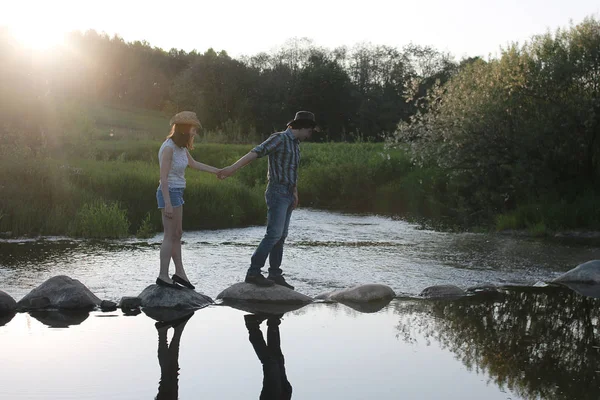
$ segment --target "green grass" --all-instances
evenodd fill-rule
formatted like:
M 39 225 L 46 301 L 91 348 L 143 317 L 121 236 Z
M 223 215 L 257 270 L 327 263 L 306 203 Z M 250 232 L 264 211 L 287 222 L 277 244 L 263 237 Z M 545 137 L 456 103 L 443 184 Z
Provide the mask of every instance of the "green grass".
M 70 232 L 73 236 L 78 236 L 92 238 L 120 238 L 128 236 L 129 230 L 129 223 L 127 218 L 126 211 L 122 209 L 117 202 L 108 204 L 103 201 L 93 201 L 95 202 L 85 204 L 77 211 Z
M 86 209 L 97 202 L 108 205 L 118 204 L 129 226 L 127 233 L 162 231 L 160 213 L 157 208 L 155 195 L 159 178 L 157 165 L 137 161 L 133 162 L 85 160 L 21 159 L 16 157 L 2 157 L 0 164 L 2 171 L 0 182 L 4 194 L 0 199 L 0 231 L 9 232 L 16 236 L 41 234 L 46 235 L 71 235 L 89 237 L 117 237 L 122 236 L 122 224 L 109 225 L 114 227 L 114 233 L 107 232 L 99 220 L 103 218 L 110 220 L 116 218 L 116 208 L 98 208 Z M 218 181 L 214 175 L 189 170 L 186 174 L 188 183 L 185 194 L 184 229 L 208 229 L 237 227 L 264 223 L 266 210 L 261 189 L 245 186 L 237 180 Z M 86 226 L 100 226 L 102 233 L 93 234 Z M 84 214 L 80 214 L 81 210 L 87 210 Z M 76 221 L 75 228 L 71 221 Z
M 15 236 L 42 234 L 93 237 L 121 237 L 125 235 L 148 237 L 162 230 L 160 214 L 155 197 L 159 176 L 157 152 L 168 131 L 168 118 L 160 113 L 143 110 L 119 109 L 98 105 L 59 104 L 52 116 L 51 127 L 43 142 L 20 141 L 0 148 L 0 232 L 11 232 Z M 556 230 L 575 228 L 600 229 L 600 194 L 593 190 L 564 201 L 557 196 L 528 201 L 492 220 L 484 216 L 490 210 L 472 210 L 458 184 L 437 168 L 414 166 L 402 149 L 390 149 L 379 143 L 302 143 L 299 176 L 300 207 L 399 215 L 443 229 L 460 229 L 474 220 L 479 230 L 495 224 L 496 230 L 525 229 L 536 235 L 544 235 Z M 242 169 L 232 178 L 220 182 L 214 175 L 187 169 L 183 229 L 215 229 L 264 224 L 266 212 L 264 198 L 267 170 L 267 158 L 261 158 Z M 246 144 L 206 143 L 200 136 L 192 155 L 196 160 L 217 167 L 230 165 L 252 149 L 262 139 Z M 240 127 L 232 124 L 233 138 L 241 138 Z M 467 196 L 482 196 L 476 189 Z M 219 141 L 228 133 L 220 132 Z
M 546 235 L 556 231 L 578 229 L 596 230 L 600 228 L 600 194 L 593 190 L 588 190 L 581 195 L 569 201 L 558 199 L 554 196 L 544 199 L 528 202 L 519 206 L 514 211 L 496 216 L 496 230 L 500 231 L 508 229 L 521 229 L 526 230 L 535 235 Z

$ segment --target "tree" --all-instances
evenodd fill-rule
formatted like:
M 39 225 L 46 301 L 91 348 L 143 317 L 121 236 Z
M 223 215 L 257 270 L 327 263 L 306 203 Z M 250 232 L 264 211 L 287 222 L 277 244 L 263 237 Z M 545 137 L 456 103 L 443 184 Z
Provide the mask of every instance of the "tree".
M 597 185 L 600 156 L 599 136 L 600 132 L 599 116 L 600 58 L 600 24 L 595 19 L 587 19 L 582 23 L 567 30 L 559 30 L 554 34 L 537 36 L 521 47 L 513 45 L 503 51 L 500 59 L 487 61 L 475 60 L 462 65 L 458 72 L 445 85 L 440 78 L 424 98 L 417 98 L 415 104 L 418 110 L 408 122 L 400 122 L 396 135 L 397 142 L 409 147 L 416 162 L 443 167 L 457 186 L 462 202 L 471 210 L 484 211 L 477 216 L 488 219 L 505 208 L 508 198 L 514 199 L 513 204 L 543 198 L 572 198 Z

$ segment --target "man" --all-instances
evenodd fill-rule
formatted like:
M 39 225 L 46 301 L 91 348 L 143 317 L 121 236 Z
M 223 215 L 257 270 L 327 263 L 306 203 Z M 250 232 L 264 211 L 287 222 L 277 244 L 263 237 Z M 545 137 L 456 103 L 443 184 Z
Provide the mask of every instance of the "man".
M 299 141 L 310 138 L 316 127 L 315 115 L 307 111 L 298 111 L 293 120 L 288 123 L 285 131 L 272 134 L 267 140 L 257 146 L 231 166 L 223 169 L 216 175 L 221 179 L 231 176 L 239 169 L 258 158 L 268 155 L 268 184 L 265 196 L 268 210 L 267 215 L 267 232 L 251 258 L 251 264 L 246 276 L 245 282 L 263 286 L 281 285 L 293 290 L 295 288 L 286 282 L 280 268 L 282 260 L 284 243 L 287 236 L 290 219 L 292 212 L 298 205 L 297 176 L 300 157 Z M 267 279 L 261 274 L 261 270 L 265 263 L 268 256 L 270 266 Z
M 259 399 L 262 400 L 287 400 L 291 399 L 293 389 L 287 377 L 285 369 L 285 360 L 281 349 L 279 324 L 280 326 L 282 315 L 257 315 L 251 314 L 244 316 L 245 322 L 249 335 L 249 339 L 263 367 L 263 387 Z M 267 340 L 265 340 L 259 325 L 267 318 Z

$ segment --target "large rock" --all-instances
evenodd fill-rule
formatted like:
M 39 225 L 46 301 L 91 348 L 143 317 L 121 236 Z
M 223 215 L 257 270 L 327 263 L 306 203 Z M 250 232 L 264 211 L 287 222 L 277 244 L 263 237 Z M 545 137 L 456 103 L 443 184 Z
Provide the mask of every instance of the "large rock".
M 152 307 L 180 309 L 198 309 L 213 304 L 213 300 L 207 296 L 190 289 L 182 288 L 171 288 L 152 284 L 143 290 L 138 296 L 141 300 L 141 307 Z
M 17 305 L 16 301 L 9 295 L 3 291 L 0 291 L 0 316 L 14 313 L 15 309 L 16 309 Z
M 437 286 L 432 286 L 425 289 L 420 293 L 421 298 L 422 297 L 434 299 L 449 299 L 461 297 L 466 295 L 466 292 L 460 288 L 454 285 L 435 285 Z
M 395 292 L 389 286 L 381 284 L 363 284 L 351 288 L 322 294 L 316 297 L 317 299 L 335 301 L 342 303 L 355 304 L 374 302 L 388 302 L 396 296 Z
M 573 283 L 596 284 L 600 284 L 600 260 L 593 260 L 581 264 L 555 279 L 551 282 L 558 283 Z
M 285 287 L 279 285 L 275 285 L 270 287 L 262 287 L 252 284 L 242 282 L 237 283 L 222 291 L 217 297 L 217 299 L 238 301 L 253 302 L 275 303 L 284 304 L 307 304 L 312 302 L 312 298 Z
M 84 285 L 79 281 L 63 275 L 59 275 L 49 279 L 33 290 L 17 303 L 17 308 L 21 310 L 48 309 L 48 308 L 59 309 L 92 309 L 101 304 L 101 300 L 97 297 Z

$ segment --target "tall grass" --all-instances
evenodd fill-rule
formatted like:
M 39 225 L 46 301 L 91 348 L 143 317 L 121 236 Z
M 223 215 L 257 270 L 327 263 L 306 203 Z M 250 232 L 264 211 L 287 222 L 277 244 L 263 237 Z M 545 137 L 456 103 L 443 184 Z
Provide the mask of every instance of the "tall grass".
M 70 227 L 69 222 L 77 219 L 77 210 L 99 200 L 107 204 L 118 204 L 125 214 L 131 234 L 152 229 L 161 231 L 160 213 L 157 209 L 155 195 L 159 179 L 158 162 L 155 157 L 160 143 L 140 142 L 136 146 L 125 140 L 122 146 L 114 141 L 110 146 L 105 142 L 96 143 L 96 154 L 105 154 L 97 159 L 80 159 L 71 157 L 64 159 L 5 157 L 0 161 L 0 184 L 8 194 L 0 199 L 0 231 L 12 231 L 14 235 L 33 234 L 63 234 L 90 235 L 87 231 Z M 299 188 L 301 206 L 365 212 L 408 212 L 423 208 L 421 200 L 427 197 L 426 191 L 417 191 L 408 183 L 413 172 L 409 161 L 401 151 L 386 151 L 381 144 L 322 144 L 306 143 L 302 145 Z M 233 177 L 221 182 L 213 175 L 187 169 L 184 212 L 184 229 L 226 228 L 264 223 L 266 210 L 264 199 L 267 170 L 267 158 L 256 160 Z M 251 149 L 252 145 L 199 144 L 192 153 L 197 160 L 219 167 L 230 165 Z
M 84 204 L 77 212 L 70 231 L 74 236 L 80 236 L 92 238 L 120 238 L 128 235 L 129 228 L 129 224 L 126 213 L 116 202 L 108 204 L 103 201 L 96 201 L 92 203 Z
M 144 224 L 144 229 L 162 230 L 160 216 L 155 197 L 159 178 L 158 167 L 150 163 L 113 161 L 33 159 L 16 161 L 10 157 L 3 157 L 0 163 L 0 184 L 3 194 L 0 198 L 0 232 L 11 232 L 14 236 L 33 235 L 56 235 L 97 236 L 81 226 L 93 226 L 101 215 L 108 219 L 113 219 L 117 213 L 115 208 L 104 208 L 90 205 L 99 203 L 118 204 L 129 226 L 128 233 L 137 233 Z M 266 211 L 261 191 L 244 185 L 236 180 L 219 181 L 212 175 L 190 170 L 185 174 L 189 181 L 185 192 L 184 229 L 205 229 L 237 227 L 263 223 Z M 102 236 L 121 236 L 123 224 L 117 224 L 113 233 L 102 233 Z
M 168 119 L 163 114 L 141 110 L 111 109 L 101 106 L 61 105 L 49 123 L 52 127 L 45 143 L 12 140 L 9 147 L 0 143 L 0 231 L 16 235 L 70 235 L 92 237 L 120 237 L 126 234 L 148 237 L 161 230 L 161 219 L 155 197 L 159 176 L 157 152 L 168 131 Z M 468 225 L 473 213 L 451 179 L 440 169 L 429 167 L 415 167 L 402 149 L 389 149 L 378 143 L 302 143 L 298 187 L 301 206 L 336 210 L 400 215 L 405 218 L 435 221 L 434 226 L 449 228 Z M 215 176 L 188 169 L 184 211 L 184 229 L 211 229 L 263 224 L 265 220 L 264 192 L 267 181 L 267 158 L 261 158 L 240 170 L 236 175 L 224 181 L 217 180 Z M 555 199 L 531 200 L 489 222 L 498 229 L 527 229 L 538 235 L 564 228 L 600 229 L 600 193 L 592 190 L 588 195 L 567 200 Z M 192 154 L 196 160 L 217 167 L 224 167 L 235 162 L 264 138 L 257 138 L 256 143 L 240 144 L 206 143 L 209 135 L 198 139 Z M 247 137 L 232 123 L 239 137 Z
M 594 190 L 589 190 L 581 196 L 570 200 L 552 198 L 536 200 L 520 205 L 510 212 L 498 215 L 495 222 L 496 230 L 527 230 L 534 235 L 546 235 L 559 230 L 575 230 L 579 229 L 596 230 L 600 228 L 600 193 Z

